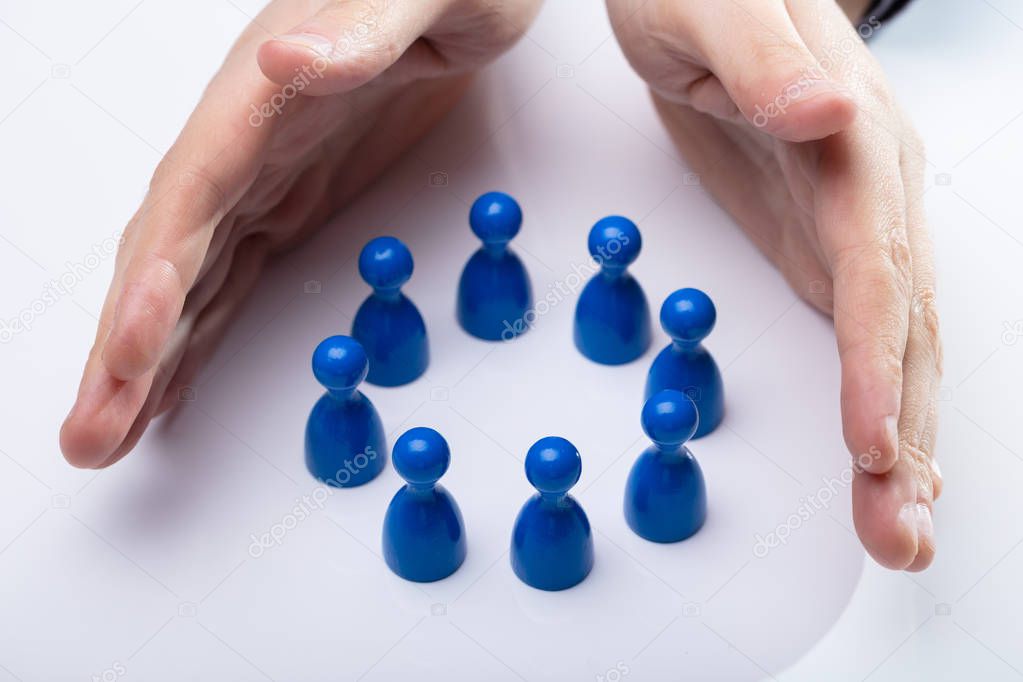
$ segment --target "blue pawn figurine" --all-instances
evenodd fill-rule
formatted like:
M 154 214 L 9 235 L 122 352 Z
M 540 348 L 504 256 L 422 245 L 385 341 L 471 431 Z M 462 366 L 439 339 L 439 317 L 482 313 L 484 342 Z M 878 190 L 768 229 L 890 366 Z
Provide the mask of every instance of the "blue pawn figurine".
M 386 441 L 381 421 L 375 407 L 357 388 L 367 375 L 368 361 L 362 346 L 353 338 L 346 336 L 332 336 L 321 342 L 313 352 L 312 365 L 314 376 L 327 390 L 312 409 L 307 423 L 305 439 L 305 460 L 310 473 L 324 483 L 338 487 L 354 487 L 367 483 L 377 476 L 383 468 L 386 460 Z
M 567 492 L 579 480 L 582 465 L 579 453 L 569 441 L 559 437 L 545 437 L 536 442 L 527 453 L 525 464 L 527 479 L 539 492 L 524 504 L 515 522 L 511 547 L 511 561 L 514 572 L 525 583 L 539 589 L 551 591 L 567 589 L 581 582 L 589 573 L 593 565 L 594 553 L 590 525 L 583 509 Z
M 608 216 L 598 221 L 589 232 L 588 251 L 600 267 L 600 272 L 589 281 L 580 295 L 575 312 L 574 342 L 582 354 L 593 361 L 607 365 L 617 365 L 629 362 L 641 356 L 650 345 L 652 333 L 648 303 L 640 284 L 625 270 L 639 255 L 642 243 L 638 228 L 631 220 L 620 216 Z
M 508 341 L 527 331 L 532 321 L 527 319 L 532 300 L 531 286 L 528 274 L 521 260 L 508 247 L 509 242 L 519 231 L 522 221 L 521 208 L 511 196 L 500 192 L 489 192 L 480 196 L 471 207 L 469 219 L 472 230 L 484 245 L 470 257 L 461 275 L 457 297 L 457 319 L 465 331 L 478 338 L 491 341 L 503 340 Z
M 720 423 L 724 414 L 724 393 L 721 373 L 714 359 L 701 343 L 713 328 L 716 320 L 715 305 L 704 292 L 693 288 L 684 288 L 676 291 L 668 296 L 660 310 L 660 324 L 673 341 L 658 354 L 649 370 L 645 393 L 645 401 L 663 389 L 673 389 L 683 392 L 695 402 L 699 415 L 699 425 L 693 437 L 699 438 L 713 431 Z
M 359 272 L 363 279 L 373 288 L 373 292 L 363 303 L 357 312 L 353 323 L 352 336 L 362 344 L 369 359 L 368 383 L 381 386 L 397 386 L 411 382 L 423 374 L 429 364 L 429 349 L 425 323 L 415 304 L 399 290 L 411 277 L 413 270 L 413 259 L 406 245 L 394 237 L 377 237 L 366 244 L 359 256 Z
M 696 406 L 690 398 L 679 391 L 668 389 L 657 393 L 646 402 L 641 415 L 642 428 L 654 444 L 642 453 L 632 467 L 625 487 L 624 512 L 627 523 L 637 535 L 651 541 L 664 543 L 680 541 L 691 536 L 701 528 L 706 518 L 706 490 L 701 468 L 685 444 L 696 432 L 699 419 Z
M 447 470 L 450 460 L 448 443 L 436 430 L 418 426 L 405 432 L 395 444 L 392 454 L 393 466 L 407 484 L 394 495 L 386 511 L 383 527 L 383 553 L 385 561 L 392 571 L 404 579 L 417 582 L 433 582 L 449 576 L 461 566 L 467 553 L 464 525 L 459 508 L 452 496 L 437 481 Z

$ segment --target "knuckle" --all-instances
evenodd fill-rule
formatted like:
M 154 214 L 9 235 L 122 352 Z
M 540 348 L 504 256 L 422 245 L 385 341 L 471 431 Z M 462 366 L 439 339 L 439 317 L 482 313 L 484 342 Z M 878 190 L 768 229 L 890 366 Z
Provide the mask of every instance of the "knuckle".
M 884 306 L 889 306 L 894 300 L 906 305 L 912 294 L 913 268 L 912 253 L 903 221 L 892 218 L 871 242 L 849 244 L 835 250 L 831 258 L 837 281 L 841 280 L 845 286 L 854 285 L 873 301 L 877 301 Z
M 875 337 L 874 348 L 874 358 L 879 368 L 888 376 L 901 383 L 903 371 L 904 343 L 901 337 L 893 333 L 884 332 Z
M 166 321 L 175 317 L 186 292 L 185 282 L 178 267 L 168 258 L 157 255 L 151 255 L 146 266 L 146 280 L 139 285 L 140 297 L 144 313 L 154 321 Z
M 151 191 L 155 195 L 153 208 L 163 200 L 167 200 L 161 209 L 166 210 L 175 218 L 184 218 L 192 216 L 214 217 L 218 220 L 226 211 L 226 192 L 220 182 L 202 165 L 191 163 L 180 164 L 165 160 L 157 169 L 151 184 Z M 163 197 L 156 193 L 164 191 Z
M 901 285 L 904 294 L 908 293 L 909 284 L 912 280 L 912 254 L 904 224 L 900 221 L 883 231 L 879 238 L 881 247 L 880 252 L 884 257 L 887 270 L 891 272 L 896 282 Z
M 210 214 L 221 215 L 225 210 L 226 195 L 223 186 L 206 170 L 198 165 L 186 171 L 186 178 L 191 178 L 194 183 L 196 202 L 209 209 Z
M 887 377 L 898 383 L 902 382 L 903 376 L 904 340 L 895 332 L 884 331 L 876 334 L 864 333 L 859 335 L 847 345 L 839 349 L 844 358 L 854 357 L 854 362 L 843 361 L 843 371 L 847 377 L 860 375 L 864 364 L 876 371 L 878 375 Z M 852 386 L 854 382 L 843 381 L 843 395 L 846 389 L 853 390 Z

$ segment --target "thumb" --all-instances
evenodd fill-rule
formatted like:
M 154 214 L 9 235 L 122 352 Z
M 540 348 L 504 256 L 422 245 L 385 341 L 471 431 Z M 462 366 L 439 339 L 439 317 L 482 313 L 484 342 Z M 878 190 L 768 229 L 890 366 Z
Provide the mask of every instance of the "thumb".
M 400 60 L 425 30 L 429 28 L 442 11 L 442 2 L 431 0 L 414 12 L 404 12 L 394 9 L 396 3 L 368 3 L 361 0 L 332 0 L 306 21 L 260 46 L 257 57 L 260 68 L 268 79 L 283 86 L 292 85 L 306 95 L 327 95 L 350 91 L 374 79 Z M 419 51 L 430 55 L 429 49 L 425 47 Z
M 721 11 L 728 13 L 729 36 L 725 40 L 719 32 L 702 28 L 697 31 L 697 46 L 707 63 L 745 119 L 756 128 L 787 141 L 804 141 L 820 139 L 844 129 L 850 125 L 856 114 L 855 104 L 843 86 L 832 79 L 804 42 L 788 13 L 785 3 L 749 3 L 740 0 L 730 3 L 709 3 L 718 15 L 696 25 L 706 27 L 722 25 Z

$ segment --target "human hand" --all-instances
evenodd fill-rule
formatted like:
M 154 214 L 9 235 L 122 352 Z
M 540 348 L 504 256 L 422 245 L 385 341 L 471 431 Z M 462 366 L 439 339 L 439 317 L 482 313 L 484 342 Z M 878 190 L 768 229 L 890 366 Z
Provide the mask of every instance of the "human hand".
M 922 204 L 925 160 L 920 140 L 897 106 L 880 69 L 835 0 L 766 3 L 743 0 L 710 3 L 697 0 L 607 0 L 611 19 L 629 62 L 649 84 L 660 115 L 678 147 L 702 181 L 806 301 L 833 316 L 842 368 L 841 410 L 846 443 L 857 464 L 853 488 L 853 513 L 858 535 L 869 553 L 885 567 L 915 571 L 928 567 L 935 553 L 931 508 L 941 489 L 941 477 L 933 456 L 936 425 L 935 401 L 941 373 L 941 350 L 935 304 L 933 255 Z
M 511 45 L 535 15 L 540 0 L 422 0 L 413 10 L 399 3 L 374 0 L 273 0 L 242 33 L 175 142 L 155 171 L 145 200 L 127 227 L 76 401 L 61 430 L 60 444 L 67 460 L 75 466 L 99 468 L 112 464 L 132 449 L 153 417 L 173 405 L 179 387 L 186 385 L 218 341 L 232 315 L 257 279 L 268 256 L 292 245 L 320 226 L 451 108 L 468 83 L 472 71 Z

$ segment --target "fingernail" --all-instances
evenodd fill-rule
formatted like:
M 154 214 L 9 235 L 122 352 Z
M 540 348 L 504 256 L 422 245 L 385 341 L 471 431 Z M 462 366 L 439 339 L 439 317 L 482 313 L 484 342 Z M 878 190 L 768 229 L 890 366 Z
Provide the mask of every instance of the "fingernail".
M 333 51 L 333 42 L 327 38 L 319 35 L 308 33 L 298 33 L 294 34 L 286 34 L 278 36 L 276 40 L 311 50 L 324 57 L 329 58 Z
M 936 459 L 932 456 L 930 460 L 930 465 L 932 469 L 933 475 L 939 480 L 943 480 L 943 479 L 940 467 Z
M 884 424 L 885 436 L 888 442 L 888 446 L 896 459 L 898 459 L 899 449 L 898 416 L 890 415 L 884 418 Z

